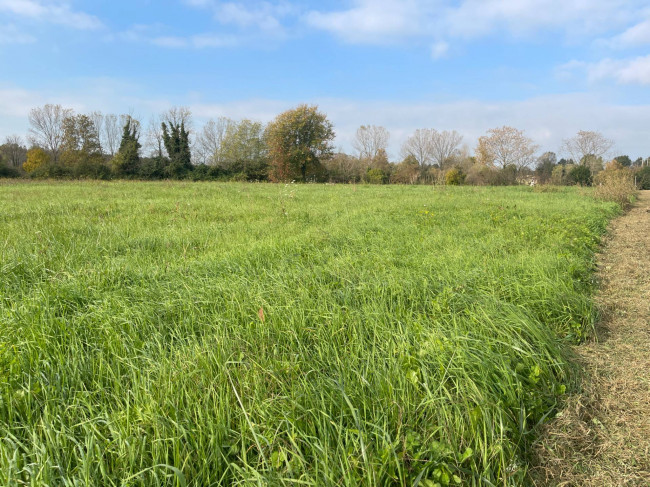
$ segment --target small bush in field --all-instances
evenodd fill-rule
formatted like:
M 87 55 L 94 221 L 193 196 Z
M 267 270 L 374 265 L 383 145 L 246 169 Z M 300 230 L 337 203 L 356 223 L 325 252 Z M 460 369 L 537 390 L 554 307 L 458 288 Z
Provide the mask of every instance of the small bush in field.
M 615 161 L 611 161 L 606 167 L 605 170 L 599 173 L 594 179 L 595 189 L 595 197 L 603 200 L 616 202 L 624 208 L 629 206 L 636 191 L 633 174 L 631 171 L 625 168 Z
M 591 186 L 593 182 L 593 176 L 592 172 L 588 166 L 584 165 L 576 165 L 569 170 L 567 174 L 567 182 L 570 184 L 584 186 Z
M 452 168 L 445 173 L 445 183 L 448 185 L 452 185 L 457 186 L 463 184 L 465 179 L 465 175 L 462 171 L 457 168 Z

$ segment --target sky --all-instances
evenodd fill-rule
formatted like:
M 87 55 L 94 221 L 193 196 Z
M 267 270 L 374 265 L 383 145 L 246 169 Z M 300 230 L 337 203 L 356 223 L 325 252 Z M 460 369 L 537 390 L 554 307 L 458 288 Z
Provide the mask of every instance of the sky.
M 27 135 L 29 109 L 56 102 L 79 112 L 130 113 L 144 120 L 173 106 L 188 106 L 193 112 L 196 130 L 209 118 L 226 117 L 268 122 L 281 112 L 303 103 L 318 105 L 335 125 L 337 147 L 351 152 L 354 135 L 359 125 L 381 125 L 391 132 L 389 155 L 397 160 L 402 142 L 417 128 L 459 131 L 472 152 L 478 137 L 491 128 L 507 125 L 523 130 L 544 150 L 561 153 L 562 141 L 582 130 L 598 130 L 615 142 L 613 155 L 650 156 L 650 0 L 379 0 L 295 1 L 141 0 L 119 1 L 0 0 L 0 141 L 9 134 Z

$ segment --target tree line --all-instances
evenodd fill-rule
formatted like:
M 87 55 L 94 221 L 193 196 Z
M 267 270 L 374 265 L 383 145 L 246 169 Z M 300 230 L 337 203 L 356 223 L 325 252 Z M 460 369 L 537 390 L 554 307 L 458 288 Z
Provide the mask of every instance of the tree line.
M 591 185 L 598 173 L 605 169 L 613 142 L 596 131 L 581 131 L 564 142 L 561 149 L 566 157 L 559 159 L 553 151 L 539 155 L 539 146 L 521 130 L 506 126 L 494 128 L 479 138 L 473 154 L 458 132 L 425 128 L 415 130 L 402 145 L 398 161 L 389 161 L 387 150 L 391 135 L 385 127 L 364 124 L 357 130 L 352 146 L 355 153 L 349 154 L 334 148 L 334 126 L 316 106 L 302 105 L 282 113 L 267 125 L 247 119 L 235 120 L 223 117 L 210 121 L 195 131 L 191 111 L 184 107 L 175 107 L 151 119 L 144 131 L 140 121 L 132 115 L 105 115 L 99 112 L 80 114 L 59 105 L 48 104 L 30 111 L 27 144 L 18 136 L 9 136 L 0 147 L 0 176 L 22 176 L 36 178 L 95 178 L 168 179 L 366 183 L 504 185 L 508 184 L 539 183 Z M 641 186 L 650 188 L 650 158 L 633 160 L 626 154 L 614 158 L 617 165 L 635 174 Z

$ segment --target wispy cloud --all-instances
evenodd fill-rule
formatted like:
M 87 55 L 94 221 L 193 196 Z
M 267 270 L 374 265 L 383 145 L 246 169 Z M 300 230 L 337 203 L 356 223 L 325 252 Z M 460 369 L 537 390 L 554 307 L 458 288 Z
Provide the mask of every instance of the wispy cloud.
M 576 72 L 585 73 L 589 81 L 594 82 L 605 80 L 612 80 L 619 84 L 627 85 L 631 84 L 642 85 L 650 85 L 650 55 L 624 59 L 614 59 L 608 58 L 595 62 L 587 62 L 574 60 L 559 67 L 558 70 L 560 74 L 566 76 Z
M 66 26 L 72 28 L 82 30 L 94 30 L 103 27 L 102 23 L 96 16 L 72 9 L 69 4 L 64 2 L 36 0 L 0 0 L 0 11 L 7 12 L 15 17 L 32 19 L 43 22 Z
M 0 45 L 17 44 L 28 44 L 33 43 L 37 40 L 35 37 L 14 25 L 12 23 L 7 25 L 0 25 Z
M 206 48 L 215 48 L 232 47 L 239 44 L 239 39 L 233 36 L 225 36 L 214 34 L 199 34 L 185 37 L 179 36 L 162 36 L 149 39 L 150 43 L 159 47 L 174 48 L 195 48 L 199 49 Z
M 231 25 L 240 29 L 256 31 L 268 35 L 283 36 L 287 33 L 283 24 L 283 20 L 299 11 L 299 7 L 287 1 L 273 3 L 265 1 L 247 2 L 225 2 L 213 0 L 185 0 L 186 4 L 198 8 L 208 9 L 212 14 L 215 20 L 222 25 Z
M 558 0 L 464 0 L 460 1 L 442 0 L 353 0 L 349 8 L 335 11 L 311 10 L 304 18 L 310 26 L 330 32 L 348 42 L 357 43 L 386 43 L 417 37 L 432 38 L 440 42 L 452 40 L 469 40 L 496 34 L 506 34 L 521 37 L 533 36 L 543 31 L 558 31 L 568 38 L 579 36 L 592 36 L 627 26 L 647 3 L 642 0 L 578 0 L 574 1 Z
M 178 49 L 182 49 L 193 48 L 197 49 L 212 48 L 221 48 L 238 46 L 244 39 L 234 35 L 224 34 L 206 33 L 186 35 L 167 35 L 163 33 L 168 29 L 162 24 L 143 25 L 139 24 L 133 26 L 127 30 L 114 34 L 107 35 L 107 40 L 113 40 L 118 39 L 123 41 L 147 44 L 163 48 Z
M 606 44 L 614 48 L 632 48 L 641 46 L 650 45 L 650 13 L 648 13 L 648 18 L 630 27 L 620 34 L 615 36 L 607 41 Z

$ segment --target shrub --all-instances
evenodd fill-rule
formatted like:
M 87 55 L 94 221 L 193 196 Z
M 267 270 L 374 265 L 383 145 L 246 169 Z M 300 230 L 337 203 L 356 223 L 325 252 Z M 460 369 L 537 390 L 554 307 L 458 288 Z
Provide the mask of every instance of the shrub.
M 495 178 L 495 174 L 496 170 L 487 166 L 480 164 L 475 164 L 468 170 L 465 182 L 468 184 L 478 186 L 484 186 L 491 185 Z
M 566 179 L 568 184 L 584 186 L 591 186 L 593 181 L 593 177 L 592 172 L 588 166 L 582 165 L 573 166 L 568 172 Z
M 15 168 L 9 166 L 0 161 L 0 178 L 17 178 L 21 176 L 21 174 L 19 170 Z
M 568 174 L 574 166 L 571 164 L 559 164 L 553 168 L 550 180 L 550 184 L 555 185 L 567 185 L 567 180 Z
M 42 149 L 37 147 L 31 149 L 27 152 L 27 156 L 26 161 L 23 165 L 23 169 L 28 173 L 32 173 L 43 166 L 48 165 L 50 161 L 50 155 Z
M 64 179 L 73 177 L 72 170 L 59 164 L 45 164 L 33 169 L 30 173 L 30 177 L 38 179 Z
M 624 168 L 618 162 L 613 162 L 608 165 L 606 169 L 598 174 L 594 181 L 596 186 L 594 196 L 599 199 L 616 202 L 624 208 L 628 207 L 633 199 L 636 190 L 632 172 Z
M 383 170 L 375 168 L 373 169 L 368 169 L 368 170 L 365 176 L 365 181 L 370 184 L 383 184 L 386 180 L 386 175 Z
M 461 171 L 457 168 L 452 168 L 445 173 L 445 184 L 457 186 L 462 184 L 465 180 L 466 175 Z
M 636 180 L 638 189 L 645 190 L 650 190 L 650 165 L 642 168 L 636 172 Z

